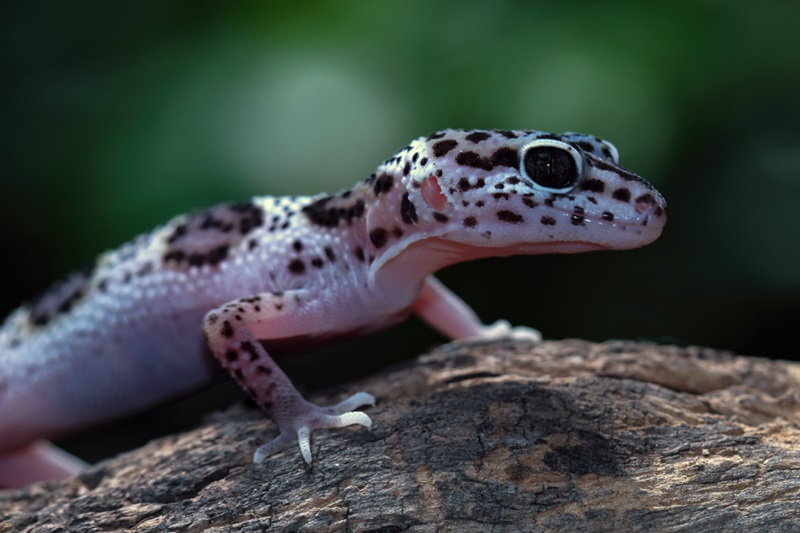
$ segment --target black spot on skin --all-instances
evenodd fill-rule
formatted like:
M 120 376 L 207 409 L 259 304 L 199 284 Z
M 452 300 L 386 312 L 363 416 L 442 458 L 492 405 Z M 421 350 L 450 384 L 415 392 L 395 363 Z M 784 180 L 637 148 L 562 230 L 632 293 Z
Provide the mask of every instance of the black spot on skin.
M 540 220 L 541 224 L 547 226 L 553 226 L 556 224 L 556 220 L 554 218 L 547 216 L 543 216 Z
M 613 159 L 612 154 L 610 150 L 607 146 L 604 145 L 601 150 L 601 153 L 606 157 L 610 159 Z
M 167 239 L 167 244 L 171 244 L 176 241 L 183 237 L 186 233 L 188 228 L 186 224 L 181 224 L 174 228 L 172 233 Z
M 455 160 L 457 164 L 474 168 L 480 168 L 486 170 L 492 170 L 493 166 L 489 162 L 482 158 L 475 152 L 467 151 L 459 153 Z
M 587 141 L 578 141 L 577 144 L 579 148 L 586 152 L 590 153 L 594 152 L 594 145 Z
M 608 211 L 604 211 L 601 216 L 604 220 L 611 221 L 615 220 L 614 219 L 614 214 Z
M 450 139 L 436 142 L 432 147 L 433 155 L 436 157 L 441 157 L 445 155 L 452 150 L 458 145 L 457 141 Z
M 511 196 L 507 193 L 495 193 L 491 195 L 494 196 L 492 197 L 498 200 L 502 199 L 509 200 Z
M 602 193 L 605 188 L 605 184 L 602 180 L 591 178 L 582 181 L 580 185 L 581 190 L 594 192 L 597 193 Z
M 364 200 L 360 198 L 354 201 L 349 198 L 344 199 L 328 196 L 310 204 L 301 210 L 308 218 L 313 223 L 323 227 L 337 227 L 343 222 L 351 226 L 353 221 L 363 216 L 365 209 L 365 204 Z M 288 223 L 284 225 L 288 227 Z
M 305 271 L 305 265 L 303 261 L 299 259 L 294 259 L 289 263 L 288 268 L 289 271 L 294 274 L 303 274 Z
M 520 215 L 512 211 L 506 210 L 501 210 L 496 213 L 497 219 L 502 222 L 514 224 L 519 224 L 524 222 L 524 218 Z
M 226 320 L 226 321 L 223 322 L 223 325 L 220 331 L 220 334 L 224 337 L 230 339 L 234 334 L 234 330 L 230 322 Z
M 259 356 L 258 352 L 254 344 L 249 341 L 243 341 L 241 344 L 241 349 L 245 351 L 245 352 L 249 354 L 249 359 L 251 362 L 257 360 Z
M 297 252 L 301 252 L 303 248 L 303 245 L 301 241 L 297 240 L 295 241 L 294 241 L 292 245 L 293 249 Z
M 188 215 L 185 222 L 176 226 L 166 240 L 168 245 L 163 256 L 163 261 L 171 268 L 185 268 L 189 266 L 199 267 L 208 264 L 214 266 L 227 259 L 230 248 L 237 245 L 245 236 L 264 223 L 264 214 L 261 208 L 250 202 L 224 204 Z M 239 228 L 239 236 L 232 234 L 233 228 Z
M 335 262 L 336 260 L 336 256 L 333 250 L 330 246 L 325 246 L 324 251 L 326 256 L 330 262 Z
M 519 183 L 520 181 L 520 179 L 516 177 L 510 177 L 506 179 L 505 182 L 510 185 L 515 185 Z
M 486 204 L 483 201 L 479 200 L 477 202 L 476 200 L 475 206 L 479 208 L 483 207 Z
M 489 160 L 490 166 L 502 166 L 514 168 L 519 167 L 519 156 L 517 150 L 509 147 L 503 147 L 496 150 Z
M 584 208 L 580 206 L 574 206 L 573 210 L 574 212 L 574 213 L 582 215 L 584 214 Z
M 208 263 L 212 265 L 216 265 L 228 257 L 229 247 L 226 245 L 222 245 L 212 250 L 208 253 L 207 258 Z
M 500 134 L 501 135 L 502 135 L 508 139 L 513 139 L 517 138 L 517 135 L 513 132 L 509 130 L 494 130 L 495 132 Z
M 262 365 L 258 365 L 256 368 L 256 373 L 261 374 L 268 376 L 272 374 L 272 370 L 267 367 Z
M 448 216 L 442 213 L 438 212 L 433 212 L 433 217 L 437 222 L 444 223 L 448 222 L 449 219 Z
M 376 195 L 379 195 L 388 191 L 391 189 L 394 183 L 394 179 L 391 175 L 387 174 L 381 174 L 375 181 L 373 185 L 373 190 Z M 410 166 L 407 162 L 406 166 L 410 168 Z M 404 171 L 405 175 L 408 173 Z
M 418 218 L 416 210 L 415 205 L 410 201 L 408 192 L 402 198 L 401 202 L 401 206 L 400 210 L 402 219 L 405 223 L 411 225 L 417 222 Z
M 387 242 L 388 238 L 388 233 L 386 229 L 382 228 L 377 228 L 370 232 L 369 237 L 372 243 L 376 248 L 380 248 L 384 246 Z
M 466 140 L 470 141 L 476 144 L 481 142 L 491 137 L 489 133 L 481 131 L 478 131 L 471 133 L 466 136 Z
M 362 262 L 365 261 L 365 255 L 363 249 L 359 246 L 354 249 L 354 253 L 357 259 Z
M 206 259 L 206 255 L 199 253 L 191 253 L 188 258 L 188 263 L 190 266 L 199 267 L 205 263 Z
M 26 305 L 29 310 L 28 321 L 32 324 L 38 326 L 44 326 L 57 315 L 68 313 L 88 292 L 91 278 L 94 270 L 93 266 L 74 273 L 62 281 L 56 284 L 35 298 Z
M 619 201 L 625 202 L 629 202 L 631 197 L 630 189 L 625 188 L 618 188 L 613 192 L 612 197 Z
M 427 141 L 438 139 L 444 137 L 447 133 L 443 131 L 438 131 L 440 132 L 435 132 L 431 134 L 427 137 L 426 138 Z
M 657 217 L 663 216 L 662 215 L 664 211 L 662 207 L 660 206 L 659 206 L 654 210 L 654 215 Z
M 400 227 L 395 225 L 393 228 L 392 232 L 395 238 L 400 239 L 404 234 L 403 230 Z
M 538 204 L 529 198 L 523 196 L 522 200 L 523 204 L 530 208 L 535 208 Z
M 403 169 L 403 175 L 406 176 L 410 173 L 411 167 L 411 166 L 410 162 L 406 162 Z
M 460 178 L 457 185 L 458 185 L 458 189 L 463 192 L 467 191 L 475 187 L 471 185 L 467 177 L 463 177 L 461 178 Z
M 572 215 L 570 220 L 572 224 L 577 226 L 579 225 L 583 225 L 584 221 L 584 217 L 581 215 L 576 214 Z
M 239 224 L 239 231 L 242 236 L 246 235 L 254 229 L 262 225 L 264 221 L 263 216 L 263 211 L 257 206 L 251 203 L 245 203 L 238 203 L 230 205 L 230 209 L 240 215 Z
M 468 228 L 472 228 L 476 226 L 477 224 L 477 220 L 473 217 L 471 216 L 467 216 L 463 221 L 463 225 Z
M 420 160 L 420 165 L 423 166 L 427 165 L 428 161 L 428 158 L 425 157 Z
M 238 358 L 238 353 L 234 350 L 230 350 L 226 352 L 225 357 L 228 362 L 235 362 Z
M 315 257 L 310 260 L 313 267 L 317 268 L 321 268 L 323 266 L 323 262 L 321 258 Z
M 597 201 L 594 196 L 587 196 L 587 200 L 593 204 L 597 205 L 598 202 Z

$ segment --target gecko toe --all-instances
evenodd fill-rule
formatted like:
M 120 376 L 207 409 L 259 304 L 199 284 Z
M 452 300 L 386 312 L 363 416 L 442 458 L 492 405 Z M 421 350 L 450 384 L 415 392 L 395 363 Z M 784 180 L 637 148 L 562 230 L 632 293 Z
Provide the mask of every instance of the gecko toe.
M 293 439 L 289 438 L 287 433 L 282 433 L 271 441 L 257 448 L 253 456 L 253 462 L 256 464 L 260 464 L 268 457 L 286 449 L 292 445 Z
M 370 394 L 363 392 L 359 392 L 354 394 L 338 404 L 331 406 L 326 409 L 327 412 L 333 415 L 339 415 L 347 413 L 360 407 L 369 406 L 375 406 L 375 398 Z
M 306 463 L 310 465 L 312 461 L 311 445 L 310 438 L 313 431 L 319 429 L 332 429 L 355 425 L 363 426 L 369 430 L 372 426 L 372 421 L 368 415 L 355 409 L 359 407 L 376 404 L 373 396 L 364 392 L 360 392 L 335 405 L 328 407 L 321 407 L 306 401 L 300 401 L 301 410 L 286 419 L 279 418 L 278 423 L 280 435 L 271 441 L 259 447 L 255 452 L 253 458 L 254 463 L 260 463 L 270 456 L 291 447 L 295 441 L 299 447 L 301 454 Z

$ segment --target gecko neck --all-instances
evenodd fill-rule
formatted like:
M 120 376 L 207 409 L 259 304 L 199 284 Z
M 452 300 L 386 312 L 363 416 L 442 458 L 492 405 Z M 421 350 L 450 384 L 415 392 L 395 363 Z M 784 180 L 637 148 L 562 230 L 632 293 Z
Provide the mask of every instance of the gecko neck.
M 511 255 L 513 251 L 507 252 L 487 247 L 476 247 L 437 237 L 424 237 L 407 241 L 394 250 L 389 250 L 377 258 L 370 270 L 370 286 L 377 292 L 396 299 L 399 295 L 393 291 L 407 291 L 409 287 L 421 287 L 427 277 L 452 264 L 485 257 Z

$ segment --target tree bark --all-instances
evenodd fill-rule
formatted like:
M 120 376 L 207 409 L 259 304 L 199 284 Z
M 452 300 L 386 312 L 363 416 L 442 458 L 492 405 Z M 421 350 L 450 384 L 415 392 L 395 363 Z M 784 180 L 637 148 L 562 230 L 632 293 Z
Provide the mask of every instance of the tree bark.
M 0 532 L 21 531 L 315 531 L 800 531 L 800 365 L 745 357 L 699 347 L 686 348 L 620 341 L 597 344 L 576 340 L 536 344 L 507 341 L 448 344 L 408 364 L 310 399 L 329 404 L 361 389 L 374 394 L 380 403 L 367 411 L 375 423 L 371 433 L 359 427 L 317 432 L 312 435 L 313 467 L 307 467 L 295 447 L 254 466 L 250 460 L 254 447 L 275 435 L 274 425 L 257 411 L 239 406 L 213 417 L 194 431 L 153 441 L 144 447 L 99 464 L 76 478 L 0 493 Z

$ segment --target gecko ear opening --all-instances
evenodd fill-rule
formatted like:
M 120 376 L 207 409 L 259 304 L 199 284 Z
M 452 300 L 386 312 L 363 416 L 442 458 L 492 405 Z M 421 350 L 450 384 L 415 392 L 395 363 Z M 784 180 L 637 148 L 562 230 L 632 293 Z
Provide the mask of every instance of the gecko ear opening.
M 442 211 L 446 206 L 448 202 L 446 197 L 442 191 L 439 181 L 435 176 L 431 175 L 422 182 L 421 189 L 421 196 L 427 205 L 436 211 Z

